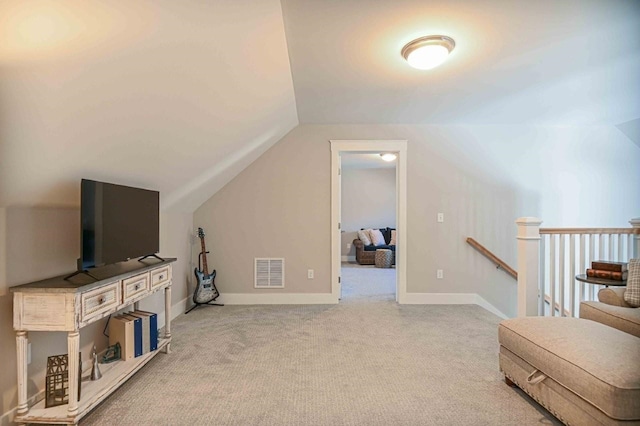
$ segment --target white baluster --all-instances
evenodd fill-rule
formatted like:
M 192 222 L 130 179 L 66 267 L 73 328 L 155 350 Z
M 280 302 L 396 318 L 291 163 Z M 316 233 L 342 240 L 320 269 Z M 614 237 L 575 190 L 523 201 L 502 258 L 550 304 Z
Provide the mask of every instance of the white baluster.
M 539 283 L 538 312 L 538 316 L 545 316 L 544 308 L 545 310 L 545 300 L 544 296 L 546 293 L 546 267 L 547 261 L 546 256 L 546 252 L 545 248 L 547 243 L 547 235 L 542 235 L 540 242 L 540 258 L 539 265 L 540 269 L 539 274 Z
M 549 276 L 549 286 L 550 308 L 550 315 L 555 317 L 555 298 L 556 276 L 556 246 L 557 234 L 550 234 L 550 253 Z
M 559 237 L 560 241 L 559 254 L 559 316 L 565 316 L 565 277 L 565 245 L 566 235 L 560 233 Z
M 586 273 L 585 260 L 585 252 L 586 248 L 585 241 L 585 234 L 580 234 L 580 269 L 581 273 Z M 585 283 L 581 281 L 579 285 L 580 287 L 580 301 L 585 301 Z
M 575 236 L 572 234 L 569 235 L 570 241 L 570 252 L 569 281 L 570 284 L 569 289 L 570 306 L 569 308 L 570 316 L 576 317 L 575 306 L 576 308 L 575 297 L 575 292 L 576 282 L 575 278 L 576 274 L 575 249 Z

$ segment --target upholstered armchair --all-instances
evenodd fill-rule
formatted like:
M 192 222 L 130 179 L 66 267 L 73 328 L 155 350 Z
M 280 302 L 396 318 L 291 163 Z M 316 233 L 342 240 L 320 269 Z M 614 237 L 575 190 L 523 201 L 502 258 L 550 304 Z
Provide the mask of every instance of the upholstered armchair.
M 580 317 L 602 323 L 633 335 L 640 337 L 640 308 L 631 307 L 624 299 L 624 293 L 627 289 L 624 287 L 616 288 L 604 288 L 599 291 L 598 296 L 599 302 L 582 302 L 580 305 Z

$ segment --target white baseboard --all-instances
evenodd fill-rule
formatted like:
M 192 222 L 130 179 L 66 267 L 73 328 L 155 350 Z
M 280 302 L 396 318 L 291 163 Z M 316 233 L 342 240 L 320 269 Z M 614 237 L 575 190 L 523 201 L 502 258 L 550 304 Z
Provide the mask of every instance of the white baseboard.
M 492 305 L 479 295 L 474 293 L 406 293 L 403 303 L 406 304 L 475 304 L 480 306 L 490 312 L 504 319 L 508 318 L 507 316 Z
M 13 421 L 18 407 L 14 407 L 6 412 L 0 416 L 0 426 L 13 426 L 17 424 Z M 45 396 L 45 390 L 41 390 L 36 394 L 28 398 L 28 406 L 32 407 L 31 406 L 42 400 Z
M 278 304 L 334 304 L 338 303 L 337 298 L 330 293 L 287 293 L 269 294 L 261 293 L 257 294 L 245 293 L 222 293 L 217 301 L 230 305 Z
M 187 300 L 191 299 L 191 296 L 183 299 L 172 305 L 171 310 L 171 319 L 172 321 L 180 315 L 184 313 L 186 309 L 187 305 Z M 157 314 L 158 316 L 158 328 L 164 327 L 165 323 L 165 315 L 164 308 L 158 310 Z
M 349 255 L 345 256 L 341 256 L 341 262 L 356 262 L 356 258 L 355 255 Z

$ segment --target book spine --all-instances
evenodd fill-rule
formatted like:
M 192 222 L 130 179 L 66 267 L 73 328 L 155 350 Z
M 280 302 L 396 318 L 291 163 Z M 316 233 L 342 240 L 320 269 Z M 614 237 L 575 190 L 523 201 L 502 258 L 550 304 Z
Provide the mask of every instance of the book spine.
M 627 271 L 628 266 L 626 263 L 616 262 L 612 262 L 592 261 L 592 269 L 597 270 L 606 271 L 619 272 L 623 272 Z
M 143 348 L 142 321 L 139 317 L 134 320 L 134 347 L 135 357 L 140 357 L 143 353 Z
M 151 346 L 151 350 L 157 350 L 158 346 L 158 337 L 157 318 L 157 314 L 153 313 L 150 317 L 150 330 Z
M 627 279 L 627 272 L 618 272 L 606 270 L 587 269 L 587 276 L 592 277 L 622 281 Z

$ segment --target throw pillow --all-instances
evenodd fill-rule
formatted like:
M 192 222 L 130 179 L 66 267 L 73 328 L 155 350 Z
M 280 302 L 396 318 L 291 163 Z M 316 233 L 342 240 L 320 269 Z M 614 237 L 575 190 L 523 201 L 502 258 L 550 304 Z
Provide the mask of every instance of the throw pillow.
M 362 241 L 365 246 L 371 245 L 372 243 L 369 235 L 369 231 L 367 230 L 360 230 L 356 233 L 358 233 L 358 238 Z
M 377 246 L 382 246 L 386 245 L 386 242 L 382 233 L 379 229 L 370 229 L 369 231 L 371 236 L 371 240 L 374 245 Z
M 636 259 L 629 259 L 628 269 L 629 273 L 628 272 L 627 285 L 626 290 L 624 294 L 624 300 L 631 306 L 636 308 L 640 307 L 640 258 Z
M 391 230 L 391 239 L 389 245 L 397 245 L 396 240 L 396 234 L 397 236 L 396 230 Z

